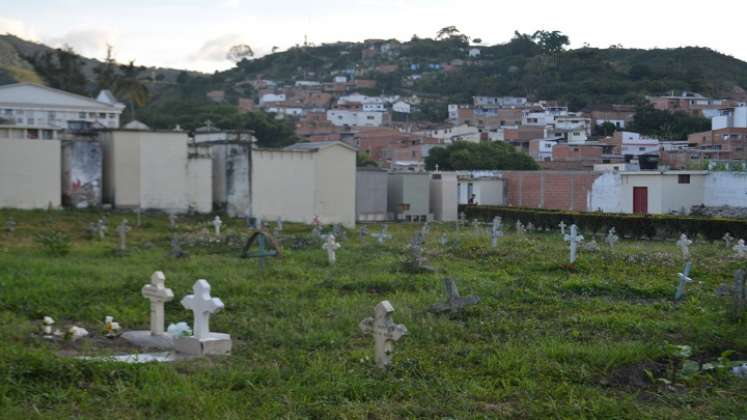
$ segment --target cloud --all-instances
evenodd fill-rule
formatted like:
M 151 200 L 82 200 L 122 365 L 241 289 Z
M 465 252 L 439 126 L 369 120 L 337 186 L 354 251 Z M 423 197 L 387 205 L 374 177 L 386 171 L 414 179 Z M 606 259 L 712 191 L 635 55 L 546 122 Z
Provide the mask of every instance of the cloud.
M 0 17 L 0 34 L 5 34 L 9 33 L 17 36 L 24 39 L 29 40 L 37 40 L 37 38 L 32 30 L 25 25 L 25 23 L 19 20 L 4 18 Z
M 46 42 L 55 47 L 61 47 L 65 45 L 69 45 L 78 53 L 84 56 L 93 57 L 101 56 L 105 53 L 107 45 L 115 45 L 117 36 L 112 33 L 105 30 L 93 29 L 68 32 L 63 36 L 47 39 Z

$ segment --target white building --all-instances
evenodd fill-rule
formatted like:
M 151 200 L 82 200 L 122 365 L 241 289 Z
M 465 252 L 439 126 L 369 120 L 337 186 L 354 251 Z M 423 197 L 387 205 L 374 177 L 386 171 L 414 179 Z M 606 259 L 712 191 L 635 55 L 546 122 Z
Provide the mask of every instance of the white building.
M 481 50 L 478 48 L 470 48 L 468 54 L 470 58 L 476 58 L 480 56 Z
M 392 111 L 400 113 L 407 113 L 407 114 L 411 113 L 411 106 L 409 103 L 402 101 L 396 101 L 392 106 Z
M 274 220 L 279 217 L 290 222 L 312 223 L 316 216 L 324 224 L 340 223 L 348 227 L 353 227 L 355 223 L 356 201 L 356 149 L 341 142 L 298 143 L 283 149 L 254 149 L 252 153 L 252 214 L 265 220 Z
M 52 131 L 57 130 L 84 128 L 88 126 L 104 128 L 118 128 L 120 124 L 120 116 L 125 108 L 124 104 L 118 103 L 109 91 L 102 91 L 96 99 L 91 98 L 43 86 L 27 83 L 18 83 L 0 87 L 0 118 L 4 124 L 25 127 L 30 138 L 35 135 L 41 139 L 51 139 Z
M 722 114 L 712 118 L 712 130 L 717 130 L 727 128 L 747 128 L 747 106 L 742 106 L 720 113 Z
M 384 122 L 385 112 L 370 112 L 346 110 L 337 109 L 327 110 L 327 120 L 336 126 L 367 127 L 380 127 Z
M 433 130 L 422 131 L 417 133 L 418 134 L 438 139 L 445 144 L 450 144 L 457 141 L 479 142 L 481 135 L 479 128 L 469 126 L 465 124 L 457 126 Z
M 643 137 L 638 133 L 630 132 L 622 132 L 621 154 L 623 155 L 638 156 L 648 154 L 654 154 L 658 153 L 660 144 L 658 139 L 655 139 Z
M 261 96 L 259 100 L 259 104 L 260 106 L 264 105 L 268 103 L 277 102 L 282 102 L 286 101 L 287 97 L 286 94 L 266 93 Z

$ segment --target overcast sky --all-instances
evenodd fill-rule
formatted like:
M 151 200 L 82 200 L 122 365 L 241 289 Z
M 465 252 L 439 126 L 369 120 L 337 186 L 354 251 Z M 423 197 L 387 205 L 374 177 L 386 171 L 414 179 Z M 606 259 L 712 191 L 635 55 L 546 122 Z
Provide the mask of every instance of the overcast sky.
M 525 1 L 489 0 L 350 0 L 346 2 L 327 0 L 124 0 L 0 0 L 0 33 L 10 32 L 21 37 L 57 46 L 68 44 L 82 55 L 102 58 L 108 43 L 114 46 L 116 59 L 121 62 L 135 59 L 138 64 L 212 71 L 233 66 L 225 58 L 228 47 L 240 43 L 247 43 L 261 56 L 275 46 L 284 49 L 303 42 L 305 34 L 310 42 L 358 41 L 368 38 L 395 38 L 408 41 L 415 33 L 420 37 L 433 37 L 439 28 L 454 25 L 464 33 L 490 44 L 507 42 L 515 30 L 530 33 L 538 29 L 559 30 L 570 36 L 573 48 L 587 43 L 600 48 L 619 43 L 626 47 L 650 48 L 655 47 L 706 46 L 747 61 L 747 45 L 744 24 L 747 0 L 724 0 L 714 3 L 689 0 L 636 0 L 616 1 L 594 0 L 541 0 Z

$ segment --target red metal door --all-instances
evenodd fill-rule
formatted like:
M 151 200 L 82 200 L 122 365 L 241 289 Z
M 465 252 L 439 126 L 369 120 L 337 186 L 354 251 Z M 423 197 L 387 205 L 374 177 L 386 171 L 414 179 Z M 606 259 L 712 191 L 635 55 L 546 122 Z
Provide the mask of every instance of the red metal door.
M 633 212 L 637 214 L 648 214 L 648 187 L 633 187 Z

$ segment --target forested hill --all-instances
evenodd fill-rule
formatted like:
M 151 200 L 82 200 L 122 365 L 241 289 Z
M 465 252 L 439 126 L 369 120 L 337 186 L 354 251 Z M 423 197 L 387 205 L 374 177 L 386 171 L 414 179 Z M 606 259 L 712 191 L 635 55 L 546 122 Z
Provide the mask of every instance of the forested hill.
M 317 46 L 299 46 L 253 59 L 249 57 L 239 61 L 233 69 L 208 75 L 171 69 L 146 68 L 80 57 L 70 50 L 57 50 L 10 35 L 0 36 L 0 83 L 19 81 L 43 82 L 51 86 L 89 95 L 123 77 L 140 81 L 148 90 L 140 109 L 145 112 L 177 103 L 201 106 L 210 104 L 205 95 L 210 90 L 224 90 L 227 104 L 235 104 L 238 96 L 258 96 L 251 86 L 240 82 L 259 78 L 290 82 L 301 80 L 331 81 L 335 75 L 377 80 L 377 87 L 362 93 L 415 94 L 429 99 L 435 111 L 427 116 L 434 121 L 444 117 L 446 103 L 468 103 L 474 95 L 497 96 L 512 95 L 559 101 L 576 110 L 592 105 L 635 102 L 643 96 L 685 90 L 698 92 L 709 96 L 747 99 L 747 63 L 709 49 L 696 47 L 644 50 L 620 47 L 567 49 L 568 38 L 561 33 L 540 31 L 532 35 L 517 33 L 506 44 L 484 45 L 477 39 L 469 39 L 454 27 L 441 29 L 437 38 L 414 38 L 406 42 L 391 40 L 370 40 L 359 43 L 342 42 Z M 156 125 L 174 122 L 173 118 L 162 121 L 150 118 Z

